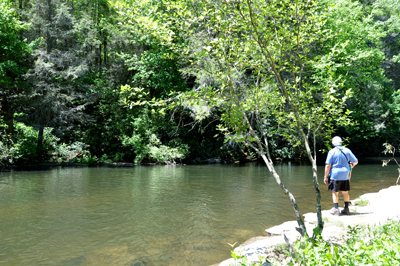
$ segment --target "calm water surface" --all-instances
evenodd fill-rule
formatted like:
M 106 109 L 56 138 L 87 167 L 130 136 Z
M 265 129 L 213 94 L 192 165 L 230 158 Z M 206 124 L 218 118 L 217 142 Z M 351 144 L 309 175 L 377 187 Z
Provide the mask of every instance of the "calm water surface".
M 0 265 L 59 265 L 63 266 L 88 265 L 104 266 L 115 265 L 144 266 L 161 265 L 210 265 L 229 258 L 230 247 L 227 243 L 242 242 L 249 238 L 260 235 L 264 229 L 294 218 L 290 204 L 264 165 L 251 164 L 246 166 L 224 165 L 177 166 L 139 166 L 131 168 L 57 168 L 50 170 L 0 173 Z M 313 188 L 310 166 L 287 163 L 276 166 L 285 184 L 295 196 L 303 213 L 315 211 L 315 194 Z M 351 198 L 370 192 L 376 192 L 381 189 L 395 184 L 397 171 L 394 164 L 384 168 L 379 164 L 362 165 L 362 160 L 353 173 Z M 331 197 L 322 183 L 323 209 L 331 208 Z M 321 184 L 323 175 L 323 166 L 318 169 Z

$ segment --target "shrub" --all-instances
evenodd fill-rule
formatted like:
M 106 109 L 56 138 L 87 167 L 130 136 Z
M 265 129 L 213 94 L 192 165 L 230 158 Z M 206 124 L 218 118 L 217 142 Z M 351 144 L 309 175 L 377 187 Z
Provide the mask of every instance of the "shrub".
M 357 205 L 362 206 L 367 206 L 369 204 L 369 200 L 365 199 L 357 198 L 359 199 L 356 199 L 354 203 Z
M 61 144 L 56 146 L 54 151 L 52 155 L 52 160 L 59 162 L 64 162 L 73 160 L 77 160 L 78 162 L 85 161 L 86 161 L 86 159 L 90 158 L 90 152 L 86 149 L 90 146 L 86 144 L 78 141 L 76 141 L 69 145 L 64 143 Z
M 38 131 L 32 127 L 20 122 L 15 122 L 14 126 L 15 128 L 15 133 L 13 136 L 5 135 L 0 139 L 0 164 L 15 164 L 32 163 L 37 162 Z M 43 137 L 43 149 L 42 151 L 44 159 L 48 161 L 64 162 L 79 158 L 85 160 L 90 157 L 90 153 L 87 151 L 88 145 L 78 141 L 71 144 L 57 143 L 61 140 L 52 133 L 53 129 L 45 126 Z
M 32 127 L 20 122 L 15 123 L 15 128 L 17 132 L 15 138 L 16 145 L 18 150 L 18 157 L 26 162 L 32 162 L 36 161 L 37 150 L 38 138 L 38 131 Z M 52 134 L 53 129 L 45 126 L 43 134 L 43 141 L 42 152 L 44 157 L 48 159 L 53 151 L 56 149 L 59 138 L 58 138 Z
M 18 149 L 17 147 L 11 139 L 7 138 L 8 139 L 3 139 L 3 141 L 0 141 L 0 163 L 1 165 L 14 164 L 16 160 L 18 160 L 20 157 L 18 153 Z
M 168 161 L 173 161 L 183 159 L 189 152 L 188 145 L 182 143 L 182 141 L 178 138 L 174 138 L 168 142 L 168 145 L 163 144 L 162 139 L 162 133 L 164 130 L 165 125 L 163 125 L 165 119 L 162 115 L 154 113 L 148 110 L 143 110 L 141 114 L 138 117 L 134 118 L 132 123 L 133 129 L 132 133 L 129 135 L 124 135 L 122 139 L 122 146 L 132 149 L 135 154 L 135 163 L 139 163 L 146 158 L 154 162 L 161 163 Z M 163 138 L 167 139 L 169 138 L 165 137 Z
M 298 240 L 295 244 L 295 249 L 297 254 L 297 258 L 287 259 L 287 265 L 378 265 L 400 265 L 400 221 L 389 221 L 387 224 L 375 227 L 360 227 L 362 226 L 349 227 L 348 235 L 343 244 L 334 244 L 325 241 L 320 237 L 315 240 L 305 238 Z

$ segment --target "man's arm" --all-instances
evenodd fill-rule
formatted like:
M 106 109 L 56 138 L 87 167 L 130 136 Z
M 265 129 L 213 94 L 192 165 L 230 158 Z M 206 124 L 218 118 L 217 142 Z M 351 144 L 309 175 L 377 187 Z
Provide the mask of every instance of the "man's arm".
M 325 167 L 324 182 L 327 186 L 328 183 L 328 177 L 330 172 L 331 166 L 331 164 L 326 164 Z
M 354 168 L 358 163 L 358 161 L 357 161 L 353 163 L 350 163 L 351 168 Z
M 358 160 L 354 154 L 353 154 L 351 150 L 349 150 L 349 159 L 351 168 L 355 168 L 353 167 L 356 166 L 358 164 Z

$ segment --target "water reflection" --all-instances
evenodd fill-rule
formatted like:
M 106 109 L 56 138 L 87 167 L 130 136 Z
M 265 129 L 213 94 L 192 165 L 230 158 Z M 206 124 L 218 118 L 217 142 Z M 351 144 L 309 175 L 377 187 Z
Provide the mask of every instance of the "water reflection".
M 0 265 L 195 265 L 209 265 L 223 260 L 230 256 L 228 243 L 241 242 L 253 236 L 260 235 L 265 228 L 294 218 L 289 201 L 277 185 L 265 166 L 253 164 L 244 166 L 226 165 L 182 166 L 170 167 L 160 166 L 150 167 L 140 166 L 132 168 L 58 168 L 46 171 L 0 173 Z M 303 213 L 315 211 L 315 194 L 313 189 L 311 168 L 307 165 L 282 164 L 276 166 L 285 184 L 295 196 Z M 352 180 L 351 198 L 370 192 L 374 192 L 395 183 L 397 171 L 394 165 L 383 168 L 379 164 L 361 165 L 355 168 Z M 322 206 L 325 210 L 331 207 L 330 194 L 322 183 Z M 322 181 L 323 166 L 317 168 Z

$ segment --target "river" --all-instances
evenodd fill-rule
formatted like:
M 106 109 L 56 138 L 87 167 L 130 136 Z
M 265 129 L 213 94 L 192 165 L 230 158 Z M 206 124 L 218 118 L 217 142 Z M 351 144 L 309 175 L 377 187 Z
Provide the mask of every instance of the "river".
M 264 229 L 295 218 L 290 203 L 264 165 L 249 164 L 243 166 L 231 165 L 136 166 L 129 168 L 87 167 L 68 168 L 56 167 L 50 170 L 32 171 L 12 171 L 0 173 L 0 265 L 7 266 L 38 265 L 42 266 L 111 265 L 150 266 L 154 265 L 195 266 L 207 266 L 229 258 L 230 243 L 240 243 L 252 237 L 261 235 Z M 315 196 L 310 165 L 305 164 L 283 163 L 275 166 L 285 184 L 297 199 L 301 213 L 315 212 Z M 351 198 L 370 192 L 376 192 L 395 183 L 398 174 L 394 163 L 384 169 L 376 158 L 377 164 L 359 164 L 354 170 L 352 181 Z M 321 185 L 323 209 L 331 209 L 331 195 L 322 181 L 324 166 L 319 166 L 318 170 Z

